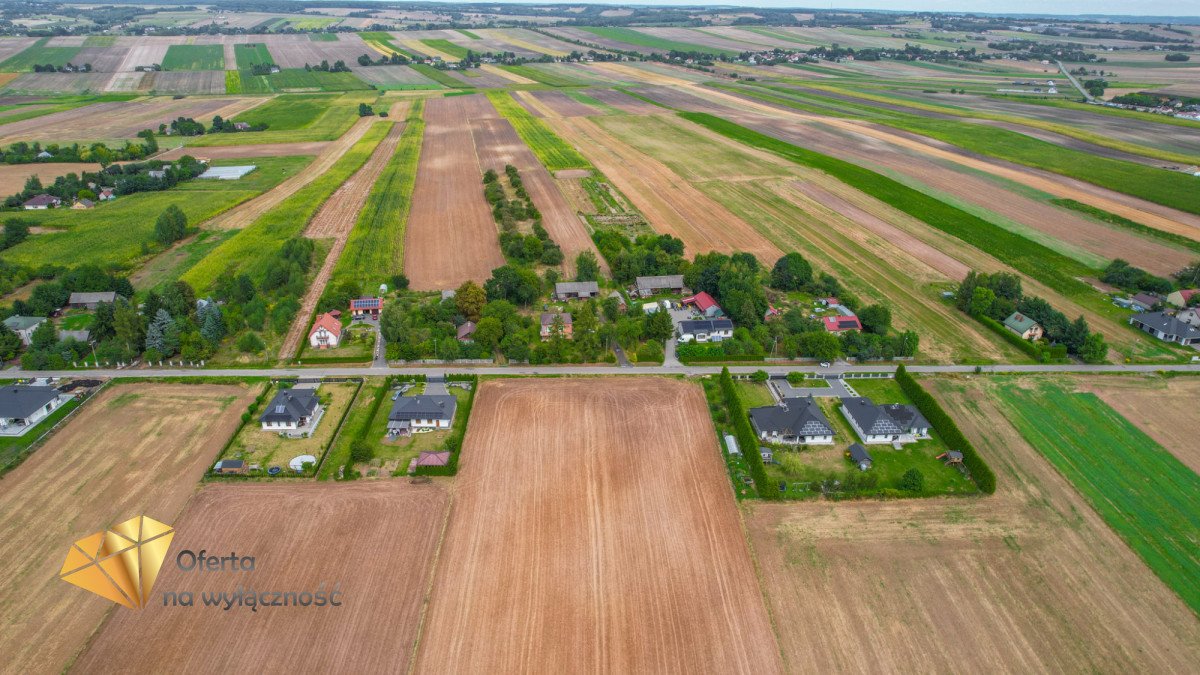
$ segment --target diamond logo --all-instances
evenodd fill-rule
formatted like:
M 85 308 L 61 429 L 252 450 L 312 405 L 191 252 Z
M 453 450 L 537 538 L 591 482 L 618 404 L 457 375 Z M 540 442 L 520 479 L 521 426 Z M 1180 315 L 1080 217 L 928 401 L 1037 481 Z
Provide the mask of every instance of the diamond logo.
M 93 534 L 76 541 L 68 553 L 60 573 L 62 579 L 72 584 L 132 609 L 141 608 L 148 599 L 160 569 L 167 555 L 174 533 L 170 526 L 145 516 L 138 516 L 115 526 L 110 530 Z

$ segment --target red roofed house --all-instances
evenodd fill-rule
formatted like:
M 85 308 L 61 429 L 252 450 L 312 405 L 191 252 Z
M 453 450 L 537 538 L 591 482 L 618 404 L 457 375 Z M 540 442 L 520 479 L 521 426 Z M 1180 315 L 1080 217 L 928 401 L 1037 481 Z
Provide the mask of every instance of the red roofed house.
M 332 312 L 318 315 L 315 319 L 309 337 L 310 346 L 317 349 L 335 348 L 339 345 L 342 328 L 340 321 Z
M 724 316 L 724 312 L 711 295 L 706 292 L 702 291 L 701 292 L 681 300 L 681 304 L 685 306 L 693 306 L 707 318 L 714 318 Z
M 350 308 L 352 320 L 369 319 L 378 320 L 383 304 L 383 299 L 378 297 L 365 297 L 350 300 Z
M 853 315 L 847 316 L 837 315 L 839 316 L 829 316 L 821 317 L 825 328 L 829 332 L 839 332 L 847 330 L 863 330 L 858 317 Z
M 1192 298 L 1200 293 L 1200 289 L 1187 289 L 1175 291 L 1167 295 L 1167 302 L 1174 306 L 1182 308 L 1187 307 Z

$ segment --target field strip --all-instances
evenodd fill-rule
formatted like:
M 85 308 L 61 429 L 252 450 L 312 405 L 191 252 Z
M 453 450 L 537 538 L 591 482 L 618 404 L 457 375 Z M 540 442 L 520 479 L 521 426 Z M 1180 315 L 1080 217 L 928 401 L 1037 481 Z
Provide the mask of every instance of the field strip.
M 241 229 L 247 227 L 259 217 L 272 209 L 320 176 L 341 158 L 365 133 L 370 126 L 380 119 L 376 116 L 360 118 L 345 134 L 332 143 L 312 162 L 304 169 L 291 178 L 265 193 L 201 225 L 208 229 Z
M 455 63 L 461 60 L 458 57 L 442 52 L 432 47 L 418 39 L 406 38 L 408 39 L 397 39 L 400 44 L 414 54 L 421 54 L 426 56 L 439 58 L 448 63 Z
M 378 145 L 367 162 L 333 193 L 308 223 L 304 236 L 311 239 L 329 238 L 333 240 L 331 248 L 301 300 L 301 305 L 283 342 L 280 351 L 280 360 L 292 359 L 298 349 L 317 303 L 345 246 L 359 214 L 365 204 L 370 190 L 396 149 L 403 131 L 404 122 L 394 123 L 386 137 Z
M 486 38 L 497 40 L 531 52 L 545 54 L 555 57 L 565 57 L 570 53 L 538 45 L 528 41 L 512 36 L 510 31 L 505 31 L 501 29 L 478 29 L 475 32 Z
M 238 70 L 238 65 L 236 57 L 235 43 L 228 42 L 223 45 L 224 49 L 224 54 L 225 70 L 233 71 L 234 70 Z
M 519 84 L 538 84 L 535 81 L 525 77 L 498 67 L 492 64 L 484 64 L 480 66 L 479 70 L 483 72 L 498 76 L 514 83 Z
M 541 118 L 560 119 L 564 117 L 555 110 L 534 96 L 528 91 L 515 91 L 511 94 L 522 104 L 532 108 L 533 112 L 540 113 Z
M 686 80 L 622 64 L 610 62 L 593 62 L 590 66 L 600 70 L 609 72 L 620 77 L 629 78 L 634 80 L 651 84 L 675 86 L 685 86 L 691 84 Z

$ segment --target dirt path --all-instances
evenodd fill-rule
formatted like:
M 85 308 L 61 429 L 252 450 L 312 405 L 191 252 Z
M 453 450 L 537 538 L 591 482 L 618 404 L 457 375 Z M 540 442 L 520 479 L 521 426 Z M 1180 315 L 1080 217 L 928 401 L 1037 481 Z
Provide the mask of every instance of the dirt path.
M 344 134 L 337 140 L 329 143 L 316 159 L 295 175 L 267 192 L 236 207 L 202 224 L 207 229 L 242 229 L 323 174 L 337 162 L 365 133 L 369 126 L 380 120 L 378 116 L 362 117 Z
M 301 306 L 280 348 L 280 360 L 288 360 L 295 356 L 318 301 L 324 290 L 374 184 L 396 150 L 405 125 L 401 122 L 393 125 L 387 136 L 382 140 L 366 163 L 331 195 L 310 221 L 304 233 L 310 239 L 332 238 L 334 243 L 301 301 Z
M 235 43 L 229 42 L 223 45 L 224 51 L 225 70 L 230 71 L 238 70 L 238 66 L 236 56 Z

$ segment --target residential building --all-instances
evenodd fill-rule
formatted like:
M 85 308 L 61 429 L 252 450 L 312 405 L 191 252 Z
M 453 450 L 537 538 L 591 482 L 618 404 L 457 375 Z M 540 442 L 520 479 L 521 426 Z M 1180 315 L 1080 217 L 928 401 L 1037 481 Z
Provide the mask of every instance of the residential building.
M 1041 339 L 1044 334 L 1042 327 L 1030 317 L 1026 316 L 1019 312 L 1014 312 L 1003 321 L 1003 325 L 1009 330 L 1015 333 L 1025 340 L 1035 341 Z
M 29 346 L 31 342 L 31 338 L 33 333 L 39 325 L 47 320 L 45 317 L 35 317 L 15 315 L 3 320 L 3 324 L 19 336 L 24 346 Z
M 732 338 L 734 326 L 732 321 L 728 319 L 705 319 L 701 320 L 686 320 L 678 323 L 678 333 L 680 342 L 717 342 Z
M 237 131 L 248 131 L 251 127 L 250 123 L 244 122 L 234 122 L 234 129 Z
M 23 434 L 38 423 L 71 398 L 52 386 L 32 385 L 7 385 L 0 389 L 0 435 L 16 436 Z
M 114 188 L 107 187 L 102 189 L 97 193 L 99 201 L 105 201 L 110 200 L 115 198 L 115 193 Z
M 472 321 L 467 321 L 457 328 L 456 339 L 461 342 L 469 342 L 473 340 L 473 336 L 477 327 L 476 323 Z
M 444 430 L 452 428 L 458 400 L 452 395 L 446 394 L 401 396 L 394 401 L 388 417 L 388 434 L 392 436 L 409 434 L 415 431 Z
M 867 397 L 847 397 L 841 399 L 841 411 L 864 444 L 874 444 L 891 443 L 896 444 L 911 443 L 929 436 L 929 423 L 914 406 L 899 404 L 876 405 Z
M 71 207 L 72 209 L 77 210 L 83 210 L 90 209 L 94 208 L 95 204 L 92 200 L 85 198 L 79 198 Z
M 383 299 L 378 297 L 364 297 L 350 300 L 350 308 L 352 320 L 378 320 L 380 314 L 382 309 Z
M 627 308 L 627 304 L 625 298 L 620 291 L 614 290 L 607 296 L 610 298 L 616 298 L 618 306 L 619 311 L 625 312 Z
M 339 318 L 334 316 L 331 312 L 318 315 L 314 320 L 309 336 L 310 347 L 320 349 L 335 348 L 339 346 L 342 333 L 342 326 Z
M 1180 311 L 1176 314 L 1176 318 L 1180 321 L 1194 327 L 1200 328 L 1200 306 L 1194 306 Z
M 1173 306 L 1182 308 L 1188 306 L 1190 300 L 1195 296 L 1200 293 L 1200 289 L 1185 289 L 1174 291 L 1166 296 L 1166 301 Z
M 543 340 L 549 339 L 552 335 L 556 318 L 561 318 L 562 324 L 562 335 L 569 339 L 573 337 L 573 322 L 571 313 L 542 313 L 540 319 L 540 335 Z
M 593 298 L 599 296 L 599 287 L 597 282 L 593 281 L 586 281 L 582 282 L 559 282 L 555 284 L 555 290 L 554 297 L 558 300 L 569 300 Z
M 820 317 L 824 327 L 827 332 L 840 332 L 848 330 L 862 330 L 861 323 L 857 316 L 853 315 L 846 316 L 840 314 L 838 315 Z
M 640 276 L 635 278 L 635 286 L 637 294 L 641 297 L 647 297 L 662 293 L 682 294 L 685 289 L 682 275 L 661 275 L 659 276 Z
M 24 202 L 22 207 L 26 210 L 45 210 L 53 207 L 57 207 L 61 205 L 61 199 L 55 196 L 47 194 L 39 194 Z
M 323 415 L 323 411 L 315 389 L 286 388 L 280 390 L 274 397 L 260 418 L 263 431 L 274 431 L 288 436 L 297 437 L 311 436 Z
M 829 444 L 833 443 L 834 431 L 815 400 L 811 396 L 782 399 L 778 405 L 752 408 L 749 412 L 750 420 L 761 441 L 796 445 Z
M 146 173 L 151 178 L 160 180 L 165 179 L 166 175 L 166 170 L 151 170 Z
M 1177 318 L 1160 312 L 1137 314 L 1129 318 L 1129 323 L 1140 330 L 1152 335 L 1160 340 L 1186 345 L 1200 344 L 1200 329 Z
M 1163 303 L 1164 299 L 1156 295 L 1145 293 L 1139 293 L 1131 297 L 1130 305 L 1135 311 L 1148 312 L 1152 310 L 1157 306 Z
M 870 469 L 872 465 L 872 459 L 865 447 L 857 443 L 853 443 L 848 449 L 847 454 L 852 462 L 862 471 Z
M 101 303 L 114 303 L 118 297 L 123 297 L 112 291 L 107 292 L 79 292 L 71 293 L 68 300 L 68 307 L 77 308 L 96 309 Z
M 694 307 L 700 313 L 707 318 L 716 318 L 724 316 L 724 312 L 712 296 L 706 292 L 702 291 L 701 292 L 681 300 L 681 305 Z

